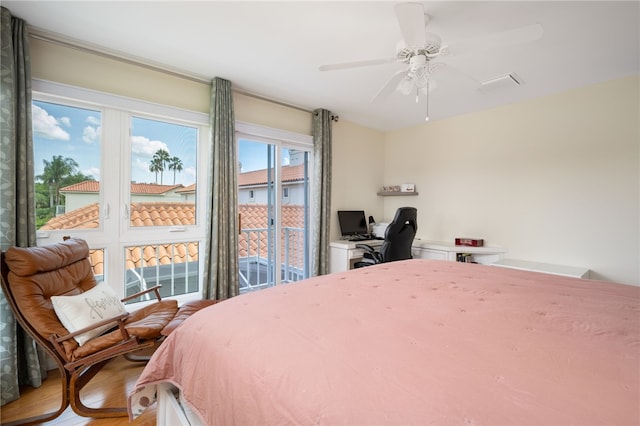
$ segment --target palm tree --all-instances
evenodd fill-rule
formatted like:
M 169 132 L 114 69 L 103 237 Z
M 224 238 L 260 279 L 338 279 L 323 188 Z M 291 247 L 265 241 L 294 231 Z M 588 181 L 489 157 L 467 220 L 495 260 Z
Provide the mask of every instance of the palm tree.
M 155 182 L 157 185 L 158 181 L 158 174 L 162 169 L 162 163 L 159 159 L 154 156 L 151 161 L 149 167 L 149 171 L 155 173 Z
M 176 172 L 179 172 L 183 170 L 183 164 L 180 158 L 176 156 L 169 158 L 168 170 L 173 170 L 173 183 L 175 186 L 176 180 Z
M 44 159 L 43 158 L 44 168 L 43 174 L 36 177 L 38 179 L 49 186 L 50 209 L 52 208 L 60 203 L 60 197 L 59 190 L 64 179 L 77 172 L 78 164 L 73 158 L 63 158 L 62 155 L 56 156 L 54 155 L 51 162 Z
M 169 152 L 163 149 L 159 149 L 154 155 L 152 161 L 155 160 L 157 161 L 159 167 L 157 171 L 161 172 L 160 173 L 160 183 L 163 184 L 163 173 L 167 165 L 171 158 Z

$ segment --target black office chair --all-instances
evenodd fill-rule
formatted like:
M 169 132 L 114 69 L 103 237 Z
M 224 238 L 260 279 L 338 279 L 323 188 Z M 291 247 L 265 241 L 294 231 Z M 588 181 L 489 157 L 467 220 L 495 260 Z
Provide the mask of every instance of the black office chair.
M 417 209 L 412 207 L 402 207 L 397 210 L 394 218 L 385 231 L 385 240 L 377 251 L 372 247 L 366 244 L 357 244 L 356 247 L 364 250 L 363 261 L 354 263 L 356 268 L 382 263 L 412 258 L 411 249 L 412 243 L 417 231 Z

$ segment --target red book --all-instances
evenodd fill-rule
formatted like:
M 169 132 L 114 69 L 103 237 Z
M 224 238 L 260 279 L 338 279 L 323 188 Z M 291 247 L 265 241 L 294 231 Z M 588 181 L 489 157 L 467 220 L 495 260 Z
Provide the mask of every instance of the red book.
M 466 246 L 476 247 L 480 247 L 483 246 L 483 239 L 467 238 L 455 238 L 455 245 Z

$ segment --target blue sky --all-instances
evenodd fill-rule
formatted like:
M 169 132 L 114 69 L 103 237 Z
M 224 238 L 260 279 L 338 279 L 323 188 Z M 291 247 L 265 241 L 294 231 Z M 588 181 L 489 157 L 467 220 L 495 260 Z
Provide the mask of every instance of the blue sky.
M 242 165 L 242 172 L 264 169 L 268 167 L 267 145 L 263 143 L 250 141 L 251 140 L 240 139 L 239 142 L 239 155 L 238 153 L 239 160 Z M 288 149 L 282 149 L 282 165 L 289 165 L 289 153 Z
M 42 174 L 44 169 L 43 159 L 50 161 L 55 154 L 74 159 L 78 163 L 80 172 L 100 180 L 101 174 L 101 165 L 102 143 L 108 143 L 101 140 L 101 113 L 97 111 L 37 101 L 33 101 L 34 169 L 36 176 Z M 179 157 L 183 164 L 183 170 L 176 174 L 176 184 L 190 185 L 195 182 L 196 170 L 196 156 L 197 132 L 195 128 L 134 117 L 132 121 L 131 158 L 131 169 L 132 180 L 138 182 L 155 183 L 155 173 L 149 172 L 149 163 L 155 152 L 160 149 L 165 149 L 173 156 Z M 162 184 L 173 184 L 173 171 L 165 170 Z M 160 183 L 160 174 L 157 181 Z
M 101 111 L 79 108 L 39 101 L 33 101 L 34 172 L 36 176 L 42 174 L 44 170 L 43 159 L 50 161 L 54 155 L 61 155 L 65 158 L 72 158 L 78 163 L 80 172 L 99 180 L 102 174 L 101 167 L 102 143 L 109 143 L 101 140 Z M 149 172 L 149 163 L 155 152 L 161 149 L 167 150 L 171 156 L 178 156 L 183 164 L 183 170 L 176 174 L 176 184 L 190 185 L 195 182 L 197 130 L 191 127 L 134 117 L 132 121 L 131 158 L 132 180 L 137 182 L 154 183 L 156 179 L 155 173 Z M 244 172 L 267 168 L 266 144 L 240 139 L 239 144 L 239 158 Z M 162 183 L 173 184 L 173 171 L 165 170 Z M 283 149 L 283 165 L 287 165 L 289 161 L 288 149 Z M 160 173 L 157 181 L 160 183 Z M 106 153 L 110 151 L 106 146 Z
M 72 108 L 55 104 L 34 101 L 32 111 L 34 150 L 34 171 L 36 176 L 42 174 L 44 169 L 43 159 L 50 161 L 54 155 L 61 155 L 65 158 L 73 158 L 79 165 L 79 171 L 86 175 L 90 175 L 99 180 L 100 174 L 100 112 L 76 108 Z

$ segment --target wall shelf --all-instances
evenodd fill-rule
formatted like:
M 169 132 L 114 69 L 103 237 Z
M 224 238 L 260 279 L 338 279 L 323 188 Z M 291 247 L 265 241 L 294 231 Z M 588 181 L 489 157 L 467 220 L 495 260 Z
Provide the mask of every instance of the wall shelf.
M 379 196 L 417 196 L 419 192 L 410 192 L 390 191 L 380 191 L 376 194 Z

